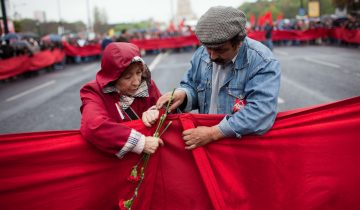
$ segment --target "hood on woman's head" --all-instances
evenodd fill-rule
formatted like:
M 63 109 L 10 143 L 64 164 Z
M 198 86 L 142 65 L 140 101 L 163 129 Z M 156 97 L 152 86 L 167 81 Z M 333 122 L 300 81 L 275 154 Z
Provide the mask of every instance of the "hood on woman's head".
M 103 52 L 102 57 L 101 63 L 101 67 L 100 71 L 96 74 L 96 79 L 101 88 L 104 88 L 108 84 L 118 79 L 128 66 L 133 62 L 140 62 L 144 63 L 140 56 L 140 52 L 139 48 L 135 45 L 130 43 L 122 42 L 113 42 L 108 45 Z

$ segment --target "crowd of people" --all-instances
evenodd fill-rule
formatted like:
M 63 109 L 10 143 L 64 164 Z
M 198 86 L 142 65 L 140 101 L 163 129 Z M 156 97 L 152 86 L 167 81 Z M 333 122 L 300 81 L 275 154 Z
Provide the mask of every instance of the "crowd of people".
M 57 48 L 61 49 L 62 47 L 60 35 L 58 39 L 52 39 L 52 37 L 58 35 L 48 35 L 41 38 L 34 34 L 11 33 L 6 36 L 0 38 L 0 59 L 5 59 L 13 57 L 25 55 L 32 56 L 39 51 L 50 50 Z
M 279 46 L 282 45 L 295 45 L 295 46 L 303 44 L 322 44 L 324 43 L 329 44 L 349 46 L 353 46 L 358 47 L 360 43 L 347 43 L 346 41 L 333 39 L 335 38 L 327 37 L 319 38 L 315 40 L 303 41 L 292 40 L 292 41 L 287 40 L 283 40 L 271 41 L 273 31 L 305 31 L 315 29 L 331 29 L 340 28 L 350 30 L 360 30 L 360 16 L 356 15 L 350 15 L 350 14 L 345 17 L 327 16 L 323 16 L 319 18 L 314 18 L 282 19 L 274 21 L 271 24 L 270 21 L 265 21 L 265 23 L 261 25 L 255 24 L 248 26 L 250 31 L 265 31 L 265 39 L 264 44 L 273 50 L 273 45 Z
M 32 56 L 36 53 L 45 50 L 64 49 L 63 42 L 66 42 L 70 46 L 81 48 L 88 45 L 97 45 L 101 46 L 101 50 L 105 50 L 106 46 L 113 42 L 131 42 L 131 40 L 149 40 L 164 39 L 174 37 L 181 37 L 194 35 L 195 27 L 188 25 L 184 21 L 177 26 L 171 22 L 166 29 L 161 30 L 157 28 L 145 29 L 123 29 L 120 33 L 104 34 L 91 34 L 87 33 L 67 34 L 60 35 L 52 34 L 40 38 L 37 34 L 29 33 L 11 33 L 0 38 L 0 60 L 2 60 L 18 56 Z M 271 51 L 274 46 L 290 45 L 295 46 L 313 44 L 327 44 L 349 46 L 358 47 L 360 43 L 349 43 L 343 40 L 334 39 L 333 37 L 323 37 L 312 40 L 300 41 L 302 40 L 272 40 L 274 31 L 306 31 L 314 29 L 330 29 L 341 28 L 349 30 L 360 30 L 360 17 L 355 15 L 349 15 L 346 17 L 324 16 L 320 18 L 315 18 L 281 19 L 274 21 L 265 21 L 261 26 L 254 23 L 247 22 L 246 27 L 249 34 L 261 31 L 265 31 L 265 40 L 262 41 Z M 100 59 L 100 54 L 98 55 L 85 56 L 81 55 L 67 55 L 62 64 L 69 63 L 81 63 Z M 160 53 L 163 49 L 152 49 L 148 50 L 141 50 L 141 54 L 155 54 Z M 198 45 L 189 46 L 178 49 L 173 49 L 177 51 L 190 49 L 193 50 L 199 47 L 200 43 Z

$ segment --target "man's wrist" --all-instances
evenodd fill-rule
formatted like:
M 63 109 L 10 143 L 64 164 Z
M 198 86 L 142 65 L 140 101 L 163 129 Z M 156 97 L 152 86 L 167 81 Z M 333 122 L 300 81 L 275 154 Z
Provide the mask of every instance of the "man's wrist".
M 224 134 L 223 134 L 218 126 L 219 125 L 214 125 L 216 126 L 212 126 L 211 129 L 212 129 L 211 136 L 213 141 L 216 141 L 220 139 L 224 138 Z

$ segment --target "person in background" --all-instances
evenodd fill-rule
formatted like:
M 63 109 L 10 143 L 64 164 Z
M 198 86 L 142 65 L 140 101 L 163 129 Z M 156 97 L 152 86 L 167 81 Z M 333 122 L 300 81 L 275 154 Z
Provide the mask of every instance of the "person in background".
M 164 145 L 161 139 L 149 136 L 145 136 L 134 129 L 122 124 L 122 122 L 139 119 L 140 117 L 147 118 L 147 126 L 151 126 L 158 117 L 159 113 L 154 106 L 161 94 L 156 85 L 151 79 L 150 72 L 144 62 L 140 57 L 140 53 L 138 47 L 130 43 L 118 43 L 112 42 L 104 50 L 101 62 L 101 68 L 96 75 L 96 80 L 90 81 L 81 88 L 80 93 L 82 104 L 80 110 L 82 114 L 80 131 L 83 137 L 92 144 L 104 151 L 115 155 L 120 158 L 124 157 L 128 152 L 153 154 L 156 151 L 159 145 Z
M 130 42 L 131 35 L 128 33 L 127 29 L 123 29 L 120 36 L 116 39 L 116 42 Z
M 272 127 L 277 113 L 277 101 L 280 84 L 280 64 L 269 49 L 259 42 L 246 37 L 246 18 L 243 12 L 232 7 L 217 6 L 209 9 L 199 20 L 195 30 L 195 34 L 202 44 L 193 55 L 190 68 L 185 74 L 181 82 L 180 87 L 176 89 L 170 110 L 178 108 L 182 111 L 187 112 L 198 109 L 199 113 L 206 114 L 226 114 L 219 124 L 209 127 L 203 126 L 183 131 L 183 138 L 185 142 L 185 149 L 193 149 L 226 137 L 241 137 L 248 134 L 263 134 Z M 161 96 L 157 102 L 157 108 L 163 107 L 170 98 L 170 92 Z
M 265 25 L 264 28 L 266 41 L 265 39 L 265 45 L 272 51 L 273 51 L 273 47 L 272 36 L 273 28 L 272 24 L 270 24 L 269 20 L 267 20 Z
M 104 50 L 107 46 L 108 45 L 113 42 L 112 38 L 106 34 L 105 34 L 101 42 L 101 49 Z

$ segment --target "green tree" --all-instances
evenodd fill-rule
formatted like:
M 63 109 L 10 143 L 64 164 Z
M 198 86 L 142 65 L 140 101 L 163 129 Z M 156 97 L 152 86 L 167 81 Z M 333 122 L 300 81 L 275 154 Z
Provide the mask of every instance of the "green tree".
M 244 3 L 238 8 L 242 10 L 247 14 L 253 14 L 257 17 L 264 15 L 267 11 L 271 12 L 274 19 L 279 15 L 281 15 L 285 18 L 295 18 L 298 13 L 300 6 L 302 1 L 305 11 L 307 11 L 307 5 L 309 0 L 275 0 L 271 1 L 263 0 L 259 0 L 252 3 L 248 2 Z M 320 15 L 329 14 L 333 14 L 335 10 L 335 5 L 331 2 L 334 0 L 320 0 Z
M 59 24 L 57 21 L 53 21 L 41 23 L 33 19 L 29 19 L 28 18 L 17 21 L 14 21 L 15 29 L 16 32 L 32 32 L 39 35 L 40 37 L 48 34 L 55 33 L 56 35 Z M 71 23 L 66 22 L 62 22 L 62 24 L 66 31 L 73 32 L 73 33 L 85 31 L 86 30 L 86 26 L 82 21 L 79 21 Z
M 358 0 L 332 0 L 333 4 L 337 7 L 338 7 L 342 9 L 347 9 L 347 11 L 352 12 L 359 12 L 360 10 L 360 1 Z
M 138 29 L 143 29 L 145 30 L 151 28 L 152 24 L 153 26 L 152 20 L 147 20 L 143 21 L 130 23 L 119 23 L 114 26 L 114 31 L 118 33 L 125 29 L 127 30 Z

